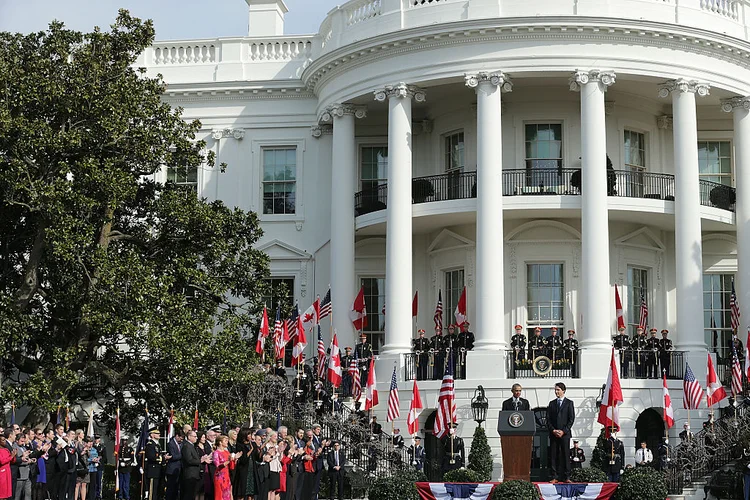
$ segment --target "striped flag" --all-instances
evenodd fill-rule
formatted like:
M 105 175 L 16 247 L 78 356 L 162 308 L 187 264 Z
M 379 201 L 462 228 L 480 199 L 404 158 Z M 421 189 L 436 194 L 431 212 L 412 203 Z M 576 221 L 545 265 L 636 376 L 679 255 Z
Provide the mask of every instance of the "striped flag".
M 319 321 L 326 317 L 332 313 L 331 292 L 330 286 L 320 305 L 319 314 Z
M 264 346 L 265 340 L 269 335 L 270 332 L 268 316 L 267 312 L 267 308 L 264 306 L 263 314 L 256 344 L 256 352 L 260 355 L 264 355 Z
M 641 290 L 641 297 L 640 295 L 641 301 L 640 310 L 639 327 L 646 330 L 648 322 L 648 308 L 644 293 Z
M 173 436 L 174 438 L 174 410 L 170 410 L 170 417 L 168 422 L 167 433 L 167 441 L 169 441 Z
M 115 491 L 118 492 L 120 488 L 119 481 L 119 461 L 118 457 L 119 453 L 121 440 L 120 411 L 119 406 L 116 413 L 115 432 L 114 454 L 115 458 Z
M 397 383 L 396 372 L 396 368 L 394 365 L 389 393 L 387 414 L 386 418 L 386 422 L 392 422 L 399 418 L 400 414 L 400 410 L 399 406 L 400 404 Z
M 707 405 L 709 408 L 727 397 L 726 391 L 721 383 L 718 379 L 710 353 L 707 353 L 707 386 L 706 390 L 707 398 Z
M 686 365 L 683 382 L 683 389 L 684 393 L 683 404 L 683 409 L 698 409 L 700 403 L 704 396 L 704 392 L 700 384 L 696 379 L 688 363 Z
M 362 393 L 362 389 L 360 372 L 358 368 L 358 357 L 355 351 L 355 356 L 350 364 L 349 371 L 352 375 L 353 382 L 352 383 L 352 395 L 355 402 L 360 400 Z
M 453 375 L 454 370 L 452 353 L 449 350 L 448 354 L 449 364 L 443 378 L 437 403 L 437 412 L 434 424 L 434 436 L 439 439 L 448 434 L 449 427 L 456 419 L 456 410 L 454 380 Z
M 419 429 L 419 416 L 423 410 L 423 405 L 417 383 L 416 378 L 413 383 L 413 388 L 408 417 L 407 418 L 408 431 L 410 435 L 415 435 Z
M 747 342 L 748 342 L 750 342 L 750 329 L 748 329 L 747 341 L 745 347 L 745 364 L 746 376 L 750 381 L 750 346 Z
M 733 348 L 732 371 L 732 393 L 735 398 L 742 393 L 742 369 L 739 361 L 738 354 L 735 348 Z
M 325 346 L 323 341 L 322 336 L 320 325 L 318 325 L 318 329 L 317 333 L 318 339 L 317 347 L 318 361 L 318 365 L 317 374 L 319 379 L 325 379 L 326 365 L 326 355 Z
M 274 328 L 275 352 L 275 358 L 278 359 L 282 358 L 283 354 L 283 345 L 284 327 L 280 318 L 280 306 L 281 305 L 277 306 L 277 310 Z
M 443 305 L 442 301 L 441 290 L 439 290 L 437 303 L 435 311 L 434 316 L 435 329 L 440 329 L 442 332 L 443 326 Z
M 365 390 L 365 398 L 366 396 L 365 406 L 364 410 L 367 411 L 379 404 L 378 392 L 376 386 L 376 377 L 374 365 L 374 359 L 372 356 L 370 359 L 370 364 L 368 372 L 368 378 Z
M 674 426 L 674 413 L 669 393 L 667 384 L 666 373 L 663 373 L 663 384 L 664 414 L 664 418 L 665 424 L 668 429 Z
M 298 304 L 295 304 L 294 308 L 292 309 L 291 316 L 287 321 L 288 340 L 290 340 L 297 334 L 298 328 L 297 330 L 298 325 L 299 311 Z
M 739 304 L 736 296 L 735 289 L 734 280 L 732 280 L 732 285 L 730 299 L 731 323 L 731 327 L 733 332 L 737 332 L 740 326 L 740 313 Z
M 342 371 L 340 353 L 336 332 L 334 333 L 331 344 L 329 361 L 328 366 L 328 379 L 334 388 L 340 387 L 342 380 Z

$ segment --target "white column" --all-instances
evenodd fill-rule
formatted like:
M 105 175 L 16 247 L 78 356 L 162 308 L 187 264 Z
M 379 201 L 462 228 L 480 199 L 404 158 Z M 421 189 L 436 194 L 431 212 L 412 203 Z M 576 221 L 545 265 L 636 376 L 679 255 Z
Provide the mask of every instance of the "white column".
M 609 360 L 604 352 L 611 349 L 609 304 L 613 295 L 610 284 L 607 182 L 606 160 L 605 89 L 615 83 L 615 72 L 592 70 L 588 71 L 576 71 L 571 80 L 571 90 L 581 90 L 581 145 L 582 237 L 582 292 L 581 296 L 583 324 L 578 328 L 584 331 L 580 341 L 583 356 L 581 365 L 583 378 L 599 376 Z
M 419 88 L 404 83 L 400 83 L 375 92 L 375 100 L 382 102 L 387 99 L 389 107 L 388 130 L 388 179 L 386 243 L 386 307 L 385 344 L 381 350 L 382 354 L 395 354 L 411 352 L 411 305 L 413 293 L 412 276 L 412 115 L 412 99 L 421 102 L 425 100 L 425 93 Z
M 743 339 L 745 329 L 750 322 L 750 97 L 739 97 L 722 101 L 722 109 L 727 112 L 733 112 L 734 129 L 735 171 L 736 200 L 735 209 L 737 248 L 737 258 L 738 270 L 736 274 L 736 291 L 741 312 L 740 325 L 738 336 Z
M 703 269 L 702 260 L 702 244 L 697 137 L 696 93 L 701 96 L 708 95 L 709 88 L 708 84 L 681 79 L 667 81 L 659 87 L 659 97 L 672 95 L 675 176 L 676 309 L 677 325 L 676 339 L 677 349 L 689 351 L 688 360 L 699 381 L 706 372 L 702 282 Z
M 357 158 L 355 139 L 355 117 L 362 118 L 367 114 L 364 107 L 345 104 L 335 104 L 328 107 L 321 117 L 321 122 L 333 122 L 332 159 L 331 235 L 331 293 L 333 326 L 338 334 L 339 346 L 355 345 L 355 332 L 349 314 L 357 291 L 355 269 L 355 228 L 354 193 L 356 189 Z
M 512 85 L 502 72 L 489 73 L 481 72 L 477 74 L 466 74 L 465 79 L 467 87 L 476 88 L 477 102 L 477 187 L 476 242 L 476 303 L 475 350 L 491 350 L 506 349 L 508 344 L 506 337 L 507 325 L 497 328 L 497 318 L 504 318 L 504 259 L 503 255 L 504 237 L 503 227 L 502 174 L 501 91 L 512 91 Z

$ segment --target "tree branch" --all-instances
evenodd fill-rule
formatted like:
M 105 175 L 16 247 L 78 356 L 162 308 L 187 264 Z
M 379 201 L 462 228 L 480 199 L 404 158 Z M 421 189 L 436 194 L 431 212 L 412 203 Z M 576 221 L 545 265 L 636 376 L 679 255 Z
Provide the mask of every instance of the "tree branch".
M 25 310 L 28 306 L 29 302 L 36 292 L 39 286 L 39 281 L 38 272 L 43 253 L 45 247 L 46 223 L 41 223 L 38 229 L 24 270 L 22 283 L 16 293 L 16 297 L 15 306 L 20 310 Z

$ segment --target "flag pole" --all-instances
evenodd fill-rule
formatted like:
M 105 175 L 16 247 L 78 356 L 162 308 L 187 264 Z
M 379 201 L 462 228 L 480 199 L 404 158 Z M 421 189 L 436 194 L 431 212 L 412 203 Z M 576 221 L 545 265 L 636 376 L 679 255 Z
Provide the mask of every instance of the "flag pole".
M 115 464 L 115 477 L 116 481 L 115 496 L 115 500 L 117 499 L 119 490 L 119 455 L 118 451 L 120 443 L 116 441 L 115 446 L 114 454 Z M 119 414 L 120 410 L 118 404 L 116 414 L 117 421 L 119 422 Z
M 144 449 L 139 451 L 141 455 L 141 486 L 140 497 L 142 500 L 144 493 L 144 482 L 146 478 L 145 463 L 145 446 Z M 146 403 L 145 412 L 148 417 L 149 411 Z M 150 495 L 148 500 L 152 500 Z

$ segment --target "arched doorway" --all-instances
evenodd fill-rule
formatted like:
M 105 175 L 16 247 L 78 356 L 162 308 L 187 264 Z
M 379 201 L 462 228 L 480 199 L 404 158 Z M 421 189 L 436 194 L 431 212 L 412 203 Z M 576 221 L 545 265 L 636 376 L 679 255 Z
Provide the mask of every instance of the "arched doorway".
M 636 438 L 633 450 L 630 454 L 626 449 L 626 456 L 633 454 L 639 448 L 642 441 L 646 442 L 648 447 L 656 457 L 656 451 L 664 435 L 664 424 L 661 409 L 652 408 L 648 408 L 641 413 L 636 421 Z
M 429 481 L 437 482 L 442 480 L 442 463 L 444 451 L 442 444 L 439 439 L 434 436 L 433 432 L 435 419 L 437 414 L 435 409 L 426 419 L 424 427 L 425 432 L 424 439 L 425 454 L 426 456 L 424 471 Z

